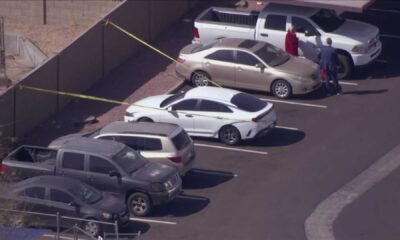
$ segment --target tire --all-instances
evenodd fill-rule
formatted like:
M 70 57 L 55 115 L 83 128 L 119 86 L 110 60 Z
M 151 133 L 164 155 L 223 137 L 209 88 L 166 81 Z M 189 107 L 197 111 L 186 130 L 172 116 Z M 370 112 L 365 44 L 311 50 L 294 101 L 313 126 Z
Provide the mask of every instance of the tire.
M 292 88 L 290 84 L 285 80 L 281 80 L 281 79 L 273 82 L 271 92 L 272 90 L 273 95 L 277 97 L 277 98 L 284 99 L 290 98 L 292 95 Z
M 139 119 L 138 122 L 155 122 L 151 119 L 146 117 L 143 117 Z
M 128 199 L 128 206 L 130 213 L 136 216 L 146 216 L 150 211 L 152 207 L 152 205 L 149 198 L 146 194 L 138 192 L 131 194 Z
M 228 145 L 237 145 L 241 140 L 240 132 L 233 126 L 226 126 L 222 128 L 219 133 L 219 137 L 221 141 L 222 142 Z
M 91 236 L 95 237 L 95 238 L 100 235 L 102 231 L 101 227 L 99 223 L 88 221 L 86 221 L 82 223 L 82 229 Z M 88 220 L 90 220 L 89 218 Z M 94 220 L 93 218 L 92 220 Z
M 353 64 L 352 61 L 348 55 L 344 53 L 339 53 L 338 56 L 339 60 L 339 64 L 337 68 L 337 74 L 338 79 L 344 79 L 350 76 L 352 72 L 353 68 Z
M 193 86 L 197 87 L 202 86 L 209 86 L 210 84 L 211 76 L 210 78 L 209 74 L 203 71 L 197 71 L 193 73 L 191 77 L 191 81 L 193 85 Z

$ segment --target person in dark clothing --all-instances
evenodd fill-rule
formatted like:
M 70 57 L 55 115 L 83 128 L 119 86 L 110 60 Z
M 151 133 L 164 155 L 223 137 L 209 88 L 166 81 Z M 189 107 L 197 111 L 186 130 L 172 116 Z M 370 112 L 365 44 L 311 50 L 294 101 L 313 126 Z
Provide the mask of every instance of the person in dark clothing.
M 342 94 L 342 90 L 340 85 L 339 84 L 337 76 L 337 67 L 339 63 L 339 61 L 338 54 L 336 49 L 332 47 L 332 42 L 331 38 L 327 38 L 326 40 L 327 46 L 323 46 L 318 56 L 321 68 L 324 73 L 325 77 L 325 83 L 326 89 L 329 96 L 332 92 L 333 93 L 329 82 L 333 80 L 335 94 L 336 93 L 338 95 Z
M 291 26 L 288 30 L 285 39 L 285 51 L 289 54 L 293 55 L 294 56 L 298 56 L 298 39 L 296 35 L 296 30 L 294 26 Z

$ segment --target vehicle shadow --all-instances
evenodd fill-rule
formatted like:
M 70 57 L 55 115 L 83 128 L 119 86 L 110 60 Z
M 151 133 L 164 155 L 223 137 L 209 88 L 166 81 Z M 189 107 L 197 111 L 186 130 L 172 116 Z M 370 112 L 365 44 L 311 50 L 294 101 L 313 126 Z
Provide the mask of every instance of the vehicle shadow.
M 243 142 L 242 145 L 245 146 L 268 146 L 272 147 L 281 146 L 286 146 L 294 144 L 304 139 L 306 134 L 303 131 L 286 129 L 280 128 L 274 128 L 266 135 L 262 137 L 256 138 L 249 140 Z
M 182 185 L 184 189 L 201 189 L 214 187 L 230 180 L 234 178 L 234 174 L 230 172 L 220 171 L 201 169 L 192 169 L 183 179 L 183 183 Z
M 146 233 L 150 229 L 150 225 L 146 223 L 135 221 L 131 221 L 126 225 L 124 226 L 119 229 L 119 232 L 125 235 L 130 234 L 138 233 L 139 232 L 142 234 Z M 130 237 L 131 237 L 132 236 L 127 236 Z M 124 239 L 126 238 L 121 238 Z M 122 235 L 121 237 L 123 237 Z M 130 239 L 132 238 L 128 238 Z M 134 237 L 133 239 L 135 239 Z
M 168 216 L 179 217 L 183 217 L 191 215 L 201 211 L 209 204 L 210 200 L 207 198 L 198 196 L 186 195 L 180 195 L 168 204 L 160 206 L 155 209 L 147 217 L 161 217 Z
M 361 95 L 378 94 L 384 93 L 388 91 L 387 89 L 382 89 L 378 90 L 368 90 L 352 91 L 348 91 L 342 93 L 344 94 L 348 94 Z

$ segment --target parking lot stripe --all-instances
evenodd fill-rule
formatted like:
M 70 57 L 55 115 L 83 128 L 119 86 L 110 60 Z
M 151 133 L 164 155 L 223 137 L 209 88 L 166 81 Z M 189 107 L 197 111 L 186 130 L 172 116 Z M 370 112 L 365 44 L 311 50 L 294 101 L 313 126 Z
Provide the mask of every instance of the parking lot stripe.
M 389 38 L 393 38 L 400 39 L 400 36 L 396 35 L 382 34 L 379 35 L 382 37 Z
M 176 225 L 177 223 L 175 222 L 165 221 L 150 219 L 141 218 L 131 217 L 130 220 L 135 221 L 142 222 L 153 223 L 157 223 L 171 225 Z
M 233 151 L 244 152 L 258 154 L 267 155 L 268 153 L 266 152 L 250 150 L 237 148 L 224 147 L 220 146 L 212 145 L 202 144 L 196 143 L 193 145 L 201 147 L 206 147 L 220 149 L 229 150 Z
M 282 126 L 275 126 L 275 128 L 286 129 L 296 131 L 300 130 L 297 128 Z
M 354 83 L 345 81 L 339 81 L 339 83 L 343 85 L 358 86 L 358 83 Z
M 385 12 L 392 13 L 396 13 L 400 14 L 400 11 L 398 10 L 389 10 L 385 9 L 373 8 L 368 8 L 368 10 L 372 11 Z
M 185 195 L 180 195 L 175 198 L 186 199 L 194 200 L 203 201 L 209 201 L 209 199 L 202 197 L 187 196 Z
M 42 235 L 43 237 L 56 238 L 56 235 L 54 234 L 46 234 Z M 61 236 L 58 238 L 63 239 L 70 240 L 74 240 L 74 238 L 73 237 L 69 237 Z
M 233 177 L 231 176 L 236 177 L 239 175 L 232 173 L 227 173 L 215 171 L 210 171 L 198 169 L 192 169 L 191 172 L 198 173 L 210 174 L 215 175 L 219 175 Z
M 291 101 L 279 100 L 274 99 L 260 98 L 260 100 L 272 102 L 282 103 L 296 105 L 304 106 L 309 107 L 324 108 L 324 109 L 328 108 L 327 106 L 323 105 L 312 104 L 296 102 Z

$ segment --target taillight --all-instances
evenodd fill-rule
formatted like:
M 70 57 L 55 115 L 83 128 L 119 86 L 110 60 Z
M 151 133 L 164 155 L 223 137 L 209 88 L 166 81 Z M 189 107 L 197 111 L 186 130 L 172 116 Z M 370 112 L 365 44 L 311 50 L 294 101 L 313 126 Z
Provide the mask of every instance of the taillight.
M 1 166 L 1 174 L 4 175 L 7 171 L 7 165 L 3 164 Z
M 197 28 L 195 26 L 194 31 L 194 37 L 195 39 L 199 39 L 200 37 L 199 36 L 199 32 Z
M 180 163 L 182 161 L 182 157 L 178 156 L 176 157 L 169 157 L 168 159 L 171 161 L 175 163 Z

